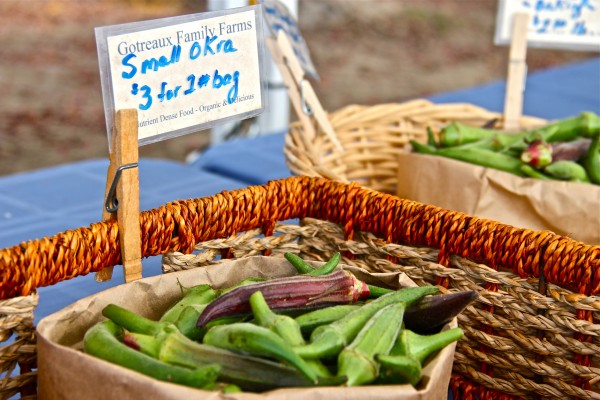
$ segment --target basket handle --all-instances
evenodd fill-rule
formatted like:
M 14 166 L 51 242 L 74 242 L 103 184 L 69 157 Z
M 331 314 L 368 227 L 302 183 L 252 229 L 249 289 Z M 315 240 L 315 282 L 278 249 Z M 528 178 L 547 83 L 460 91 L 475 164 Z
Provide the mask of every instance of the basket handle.
M 287 87 L 289 96 L 297 115 L 305 129 L 308 144 L 312 142 L 316 136 L 316 131 L 311 117 L 313 117 L 317 125 L 326 135 L 333 144 L 335 149 L 341 152 L 343 148 L 330 122 L 328 117 L 321 104 L 311 84 L 308 80 L 302 67 L 293 50 L 292 46 L 286 33 L 281 29 L 277 35 L 275 40 L 267 38 L 267 45 Z

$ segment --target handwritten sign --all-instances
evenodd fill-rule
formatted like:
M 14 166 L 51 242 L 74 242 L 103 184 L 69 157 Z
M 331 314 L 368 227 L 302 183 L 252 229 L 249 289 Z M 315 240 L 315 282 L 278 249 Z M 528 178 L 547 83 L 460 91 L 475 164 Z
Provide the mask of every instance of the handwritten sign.
M 527 36 L 529 46 L 573 50 L 600 51 L 600 0 L 500 0 L 497 17 L 495 40 L 495 44 L 502 45 L 510 43 L 512 18 L 515 13 L 524 12 L 530 14 L 530 21 Z
M 285 5 L 281 2 L 277 0 L 259 0 L 264 8 L 265 20 L 268 27 L 274 37 L 277 37 L 278 31 L 284 31 L 287 35 L 292 45 L 293 50 L 305 74 L 319 81 L 319 75 L 312 61 L 308 47 L 301 33 L 296 20 Z
M 109 142 L 116 110 L 133 108 L 138 110 L 138 141 L 141 145 L 208 128 L 218 122 L 255 116 L 264 110 L 264 79 L 262 66 L 263 49 L 262 10 L 260 5 L 230 10 L 198 14 L 96 28 L 96 34 Z

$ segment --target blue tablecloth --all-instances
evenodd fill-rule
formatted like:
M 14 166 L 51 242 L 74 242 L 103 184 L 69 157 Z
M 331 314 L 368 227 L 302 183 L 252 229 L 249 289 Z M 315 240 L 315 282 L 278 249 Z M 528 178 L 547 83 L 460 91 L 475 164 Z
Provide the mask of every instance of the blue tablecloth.
M 0 248 L 11 247 L 22 242 L 55 235 L 60 232 L 89 225 L 101 220 L 108 160 L 99 159 L 67 164 L 55 167 L 0 178 Z M 196 168 L 192 166 L 172 161 L 152 159 L 141 159 L 139 163 L 140 189 L 140 210 L 146 210 L 158 207 L 170 201 L 208 196 L 227 190 L 240 189 L 248 185 L 244 182 Z M 62 282 L 53 286 L 40 288 L 40 304 L 36 310 L 36 321 L 46 315 L 59 310 L 79 299 L 124 282 L 122 267 L 116 267 L 111 281 L 101 283 L 95 282 L 93 274 Z M 151 257 L 143 260 L 143 277 L 161 274 L 161 257 Z
M 600 114 L 600 57 L 584 61 L 538 71 L 528 75 L 525 84 L 525 92 L 523 98 L 523 114 L 551 120 L 565 118 L 577 115 L 583 111 L 592 111 Z M 438 103 L 465 102 L 478 105 L 491 111 L 500 112 L 504 111 L 504 97 L 507 83 L 503 80 L 471 88 L 434 95 L 428 98 L 432 101 Z

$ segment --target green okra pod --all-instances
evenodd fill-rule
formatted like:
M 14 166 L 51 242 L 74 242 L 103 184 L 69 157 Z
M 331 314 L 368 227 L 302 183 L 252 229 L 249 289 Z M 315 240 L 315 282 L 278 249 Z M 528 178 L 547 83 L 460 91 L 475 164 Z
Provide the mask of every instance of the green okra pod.
M 556 179 L 550 176 L 549 176 L 527 164 L 523 164 L 521 167 L 521 171 L 525 174 L 526 177 L 534 178 L 544 180 L 552 180 Z
M 228 383 L 215 382 L 215 383 L 207 385 L 203 389 L 211 391 L 217 391 L 224 394 L 241 393 L 242 389 L 237 385 L 236 384 Z
M 403 329 L 400 333 L 390 353 L 391 356 L 398 355 L 404 356 L 408 355 L 413 357 L 419 361 L 423 367 L 429 357 L 451 343 L 456 341 L 463 337 L 463 333 L 462 329 L 457 327 L 439 332 L 431 335 L 421 335 L 413 332 L 407 329 Z
M 305 334 L 310 334 L 313 330 L 322 325 L 326 325 L 338 320 L 345 316 L 349 313 L 361 307 L 363 304 L 350 304 L 346 305 L 337 305 L 324 308 L 308 312 L 298 316 L 295 319 L 299 326 L 302 333 Z
M 590 180 L 584 167 L 576 162 L 564 160 L 560 160 L 552 163 L 544 168 L 544 172 L 559 180 L 563 180 L 575 182 L 589 183 Z
M 523 176 L 524 175 L 520 168 L 524 163 L 520 160 L 511 156 L 498 152 L 486 149 L 472 148 L 449 148 L 440 150 L 435 154 L 437 155 L 474 164 L 485 167 L 497 169 L 506 172 L 519 176 Z
M 585 168 L 590 180 L 592 183 L 600 185 L 600 132 L 597 132 L 593 137 L 590 146 L 583 159 L 582 163 Z
M 523 163 L 520 159 L 495 151 L 483 148 L 471 147 L 451 147 L 439 149 L 432 149 L 414 140 L 410 142 L 414 151 L 418 153 L 440 156 L 470 163 L 481 166 L 500 170 L 520 176 L 525 176 L 521 169 Z
M 290 252 L 285 252 L 284 256 L 289 263 L 294 267 L 299 274 L 308 274 L 315 269 L 307 262 L 299 256 L 295 254 Z
M 439 133 L 439 144 L 441 148 L 448 147 L 464 146 L 470 144 L 489 146 L 493 149 L 512 148 L 524 149 L 531 140 L 541 139 L 547 142 L 566 142 L 582 138 L 591 138 L 600 128 L 600 116 L 592 112 L 583 112 L 578 116 L 559 120 L 537 128 L 526 130 L 516 133 L 511 133 L 485 128 L 474 127 L 455 121 L 444 127 Z
M 443 128 L 438 135 L 439 139 L 440 147 L 444 148 L 469 145 L 480 146 L 488 148 L 503 148 L 511 145 L 520 139 L 523 135 L 514 134 L 505 132 L 501 132 L 492 129 L 475 127 L 454 121 Z
M 284 256 L 300 274 L 307 274 L 313 276 L 319 276 L 326 275 L 332 272 L 337 266 L 341 258 L 341 254 L 337 252 L 324 264 L 320 267 L 316 268 L 311 265 L 303 259 L 295 254 L 287 252 L 283 254 Z
M 381 296 L 392 292 L 396 290 L 392 289 L 389 289 L 369 284 L 367 286 L 369 290 L 369 298 L 376 298 Z
M 197 305 L 189 305 L 182 311 L 175 323 L 175 325 L 181 333 L 192 340 L 201 341 L 205 333 L 212 326 L 235 322 L 241 322 L 246 320 L 248 316 L 242 315 L 226 316 L 214 319 L 202 327 L 197 327 L 196 323 L 199 317 L 208 304 L 199 304 Z
M 264 281 L 266 279 L 260 278 L 247 278 L 234 285 L 223 289 L 213 289 L 209 284 L 202 284 L 188 288 L 182 288 L 182 292 L 185 292 L 180 300 L 171 306 L 163 315 L 159 321 L 176 323 L 184 309 L 185 309 L 189 306 L 194 306 L 197 310 L 199 306 L 206 305 L 221 295 L 238 287 L 250 284 Z M 188 309 L 187 314 L 192 312 Z
M 84 337 L 83 343 L 85 352 L 91 355 L 135 371 L 162 381 L 170 382 L 198 388 L 202 388 L 216 381 L 220 368 L 217 364 L 211 363 L 199 368 L 186 368 L 165 363 L 127 346 L 119 341 L 117 337 L 123 333 L 121 328 L 110 320 L 101 322 L 89 328 Z
M 165 329 L 157 335 L 151 336 L 133 333 L 129 334 L 128 344 L 148 354 L 155 356 L 160 360 L 172 365 L 190 368 L 196 368 L 215 363 L 220 365 L 219 380 L 232 383 L 247 391 L 259 391 L 282 387 L 304 387 L 315 385 L 296 369 L 274 361 L 235 352 L 209 345 L 199 343 L 186 337 L 178 331 Z M 318 385 L 341 385 L 345 380 L 335 377 L 319 377 Z
M 462 329 L 458 328 L 454 328 L 431 335 L 423 335 L 417 334 L 407 329 L 402 329 L 394 345 L 388 355 L 383 353 L 375 355 L 375 359 L 380 366 L 380 374 L 378 378 L 378 382 L 389 384 L 409 383 L 413 385 L 417 384 L 421 378 L 422 374 L 422 369 L 430 357 L 451 343 L 460 339 L 463 335 Z
M 377 380 L 379 383 L 390 384 L 399 384 L 408 383 L 415 386 L 422 378 L 422 367 L 420 362 L 415 357 L 408 355 L 398 355 L 394 356 L 381 354 L 377 354 L 375 357 L 376 362 L 380 364 L 380 374 Z
M 295 319 L 287 315 L 274 313 L 269 307 L 261 292 L 259 291 L 251 295 L 249 299 L 250 303 L 256 323 L 274 332 L 280 337 L 291 347 L 304 345 L 305 341 L 299 326 Z M 317 375 L 324 376 L 331 376 L 330 371 L 318 360 L 306 360 L 307 364 L 314 370 Z
M 301 332 L 300 327 L 296 321 L 291 317 L 287 315 L 274 313 L 269 307 L 261 292 L 257 291 L 249 297 L 249 300 L 253 315 L 257 324 L 270 330 L 275 333 L 291 346 L 298 346 L 304 344 L 304 339 Z
M 358 309 L 351 312 L 344 317 L 328 325 L 324 325 L 315 329 L 311 335 L 310 342 L 304 346 L 295 347 L 294 350 L 300 356 L 306 358 L 318 358 L 335 357 L 348 344 L 353 340 L 364 325 L 375 313 L 387 305 L 399 302 L 403 302 L 406 308 L 416 301 L 427 295 L 437 293 L 439 289 L 435 286 L 423 286 L 417 287 L 404 288 L 384 295 L 364 305 Z
M 423 154 L 436 155 L 438 150 L 439 149 L 435 147 L 427 144 L 424 144 L 420 142 L 415 140 L 411 140 L 410 142 L 411 146 L 413 152 Z
M 571 141 L 580 138 L 591 138 L 594 134 L 600 130 L 600 116 L 592 112 L 582 112 L 581 114 L 575 117 L 567 118 L 559 120 L 542 127 L 529 131 L 533 135 L 538 135 L 548 142 L 552 142 Z
M 207 304 L 218 296 L 217 291 L 213 289 L 207 284 L 203 284 L 186 289 L 182 288 L 182 291 L 185 291 L 181 299 L 174 304 L 161 316 L 160 321 L 175 323 L 181 313 L 188 305 Z
M 427 137 L 427 145 L 433 147 L 439 147 L 439 145 L 436 140 L 435 135 L 432 130 L 431 127 L 428 126 L 426 129 Z
M 209 345 L 233 351 L 243 352 L 251 355 L 269 357 L 277 359 L 286 363 L 294 367 L 312 382 L 317 383 L 317 377 L 315 372 L 301 357 L 297 355 L 287 343 L 276 334 L 268 329 L 251 323 L 240 322 L 226 325 L 215 326 L 208 330 L 203 339 L 203 343 Z
M 103 309 L 102 314 L 113 322 L 129 331 L 149 335 L 154 335 L 160 333 L 165 327 L 173 325 L 168 322 L 159 322 L 151 320 L 129 310 L 115 304 L 109 304 Z
M 379 374 L 379 365 L 375 360 L 375 354 L 388 354 L 396 341 L 402 326 L 402 321 L 405 308 L 405 303 L 400 302 L 386 306 L 375 313 L 367 322 L 352 342 L 342 349 L 338 357 L 338 375 L 347 377 L 347 386 L 354 386 L 373 382 Z
M 178 330 L 187 337 L 193 340 L 201 340 L 206 332 L 206 328 L 199 328 L 196 326 L 196 322 L 199 316 L 206 306 L 205 304 L 200 304 L 196 305 L 192 304 L 193 305 L 189 305 L 182 310 L 178 318 L 174 323 Z

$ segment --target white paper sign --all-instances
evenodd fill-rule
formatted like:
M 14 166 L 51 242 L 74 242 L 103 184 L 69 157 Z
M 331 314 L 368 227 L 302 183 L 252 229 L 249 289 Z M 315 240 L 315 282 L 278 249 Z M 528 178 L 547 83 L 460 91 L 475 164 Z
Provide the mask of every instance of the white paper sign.
M 218 122 L 255 116 L 264 110 L 263 42 L 262 11 L 260 5 L 235 9 L 96 28 L 96 34 L 109 142 L 116 110 L 134 108 L 138 110 L 139 145 L 146 144 L 208 128 Z
M 495 45 L 505 45 L 510 43 L 511 36 L 512 18 L 515 13 L 521 12 L 530 13 L 530 20 L 528 32 L 528 45 L 532 47 L 541 47 L 571 50 L 600 51 L 600 0 L 499 0 L 495 37 Z

